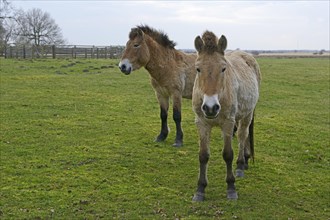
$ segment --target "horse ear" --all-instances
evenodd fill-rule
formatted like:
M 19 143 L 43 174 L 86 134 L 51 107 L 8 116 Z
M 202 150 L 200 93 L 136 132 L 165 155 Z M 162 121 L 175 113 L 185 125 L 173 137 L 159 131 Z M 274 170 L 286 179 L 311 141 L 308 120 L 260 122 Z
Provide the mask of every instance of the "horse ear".
M 204 44 L 200 36 L 197 36 L 195 39 L 194 43 L 195 45 L 195 49 L 199 52 L 201 52 Z
M 144 32 L 139 28 L 137 28 L 136 34 L 137 32 L 136 37 L 140 40 L 144 40 Z
M 138 29 L 138 33 L 137 31 L 139 37 L 142 37 L 143 39 L 144 35 L 144 32 L 140 29 Z
M 223 35 L 222 35 L 219 40 L 218 43 L 218 51 L 222 54 L 224 55 L 224 51 L 226 50 L 227 46 L 227 40 L 225 36 Z
M 141 29 L 137 28 L 132 28 L 130 33 L 129 36 L 130 40 L 132 40 L 137 37 L 139 37 L 143 39 L 144 35 L 144 33 Z

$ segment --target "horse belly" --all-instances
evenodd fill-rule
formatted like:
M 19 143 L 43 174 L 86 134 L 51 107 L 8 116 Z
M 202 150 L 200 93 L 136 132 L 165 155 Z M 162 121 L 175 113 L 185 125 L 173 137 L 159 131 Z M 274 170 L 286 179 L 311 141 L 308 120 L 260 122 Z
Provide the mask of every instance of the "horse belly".
M 180 77 L 180 83 L 182 87 L 182 97 L 188 99 L 192 99 L 192 94 L 193 90 L 194 82 L 190 82 L 189 77 L 187 75 L 183 74 L 181 74 Z

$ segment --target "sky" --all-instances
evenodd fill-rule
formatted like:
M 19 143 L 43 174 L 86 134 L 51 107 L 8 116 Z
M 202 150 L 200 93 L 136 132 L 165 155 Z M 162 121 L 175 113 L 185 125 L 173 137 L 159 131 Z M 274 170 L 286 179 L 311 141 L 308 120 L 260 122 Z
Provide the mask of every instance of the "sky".
M 212 31 L 219 36 L 223 34 L 228 40 L 228 49 L 259 50 L 301 50 L 305 49 L 314 50 L 329 49 L 329 22 L 330 0 L 317 1 L 313 0 L 307 1 L 87 1 L 49 1 L 10 1 L 13 6 L 18 9 L 28 10 L 34 8 L 39 8 L 50 15 L 60 27 L 63 35 L 69 45 L 93 45 L 97 46 L 118 45 L 125 45 L 127 41 L 130 30 L 137 25 L 145 24 L 168 34 L 169 38 L 177 43 L 176 49 L 194 49 L 194 40 L 196 36 L 201 35 L 206 30 Z

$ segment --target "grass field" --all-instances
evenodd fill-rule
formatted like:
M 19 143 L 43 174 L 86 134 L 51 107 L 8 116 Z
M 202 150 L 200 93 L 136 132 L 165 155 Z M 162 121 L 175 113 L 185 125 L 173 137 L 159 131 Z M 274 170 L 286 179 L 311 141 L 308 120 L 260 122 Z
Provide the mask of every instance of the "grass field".
M 1 60 L 0 109 L 1 122 L 0 141 L 1 146 L 0 183 L 0 219 L 330 219 L 330 119 L 329 100 L 330 66 L 329 59 L 284 59 L 258 58 L 263 76 L 261 95 L 257 106 L 255 124 L 255 144 L 256 158 L 244 178 L 237 180 L 238 201 L 226 200 L 225 165 L 221 155 L 222 141 L 219 128 L 213 130 L 208 174 L 209 180 L 205 203 L 196 203 L 191 201 L 196 188 L 198 172 L 198 139 L 190 100 L 183 100 L 183 114 L 184 146 L 176 149 L 171 146 L 175 137 L 175 126 L 170 116 L 169 125 L 172 131 L 165 143 L 152 142 L 160 130 L 159 108 L 146 71 L 142 69 L 128 76 L 121 74 L 117 67 L 118 60 Z M 237 154 L 237 141 L 234 139 L 235 157 Z

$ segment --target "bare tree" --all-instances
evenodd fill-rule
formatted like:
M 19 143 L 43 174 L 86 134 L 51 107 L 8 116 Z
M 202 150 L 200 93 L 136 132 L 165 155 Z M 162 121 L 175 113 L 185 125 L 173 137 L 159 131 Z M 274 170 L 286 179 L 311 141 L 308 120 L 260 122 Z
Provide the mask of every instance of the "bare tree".
M 9 15 L 11 11 L 12 7 L 11 9 L 11 4 L 6 0 L 0 0 L 0 18 L 3 19 L 7 17 L 9 17 Z
M 15 15 L 16 11 L 12 5 L 6 0 L 0 0 L 0 54 L 3 55 L 6 50 L 7 46 L 13 41 L 15 37 L 13 33 L 16 28 L 16 22 Z
M 4 49 L 11 43 L 15 41 L 16 35 L 14 34 L 17 26 L 15 19 L 10 19 L 8 18 L 2 22 L 1 27 L 0 25 L 1 44 Z
M 34 8 L 24 13 L 17 17 L 18 27 L 16 31 L 17 37 L 18 35 L 17 43 L 34 45 L 39 54 L 41 49 L 43 45 L 55 45 L 64 44 L 65 42 L 62 35 L 60 27 L 56 24 L 54 19 L 50 17 L 50 13 L 44 12 L 40 9 Z

